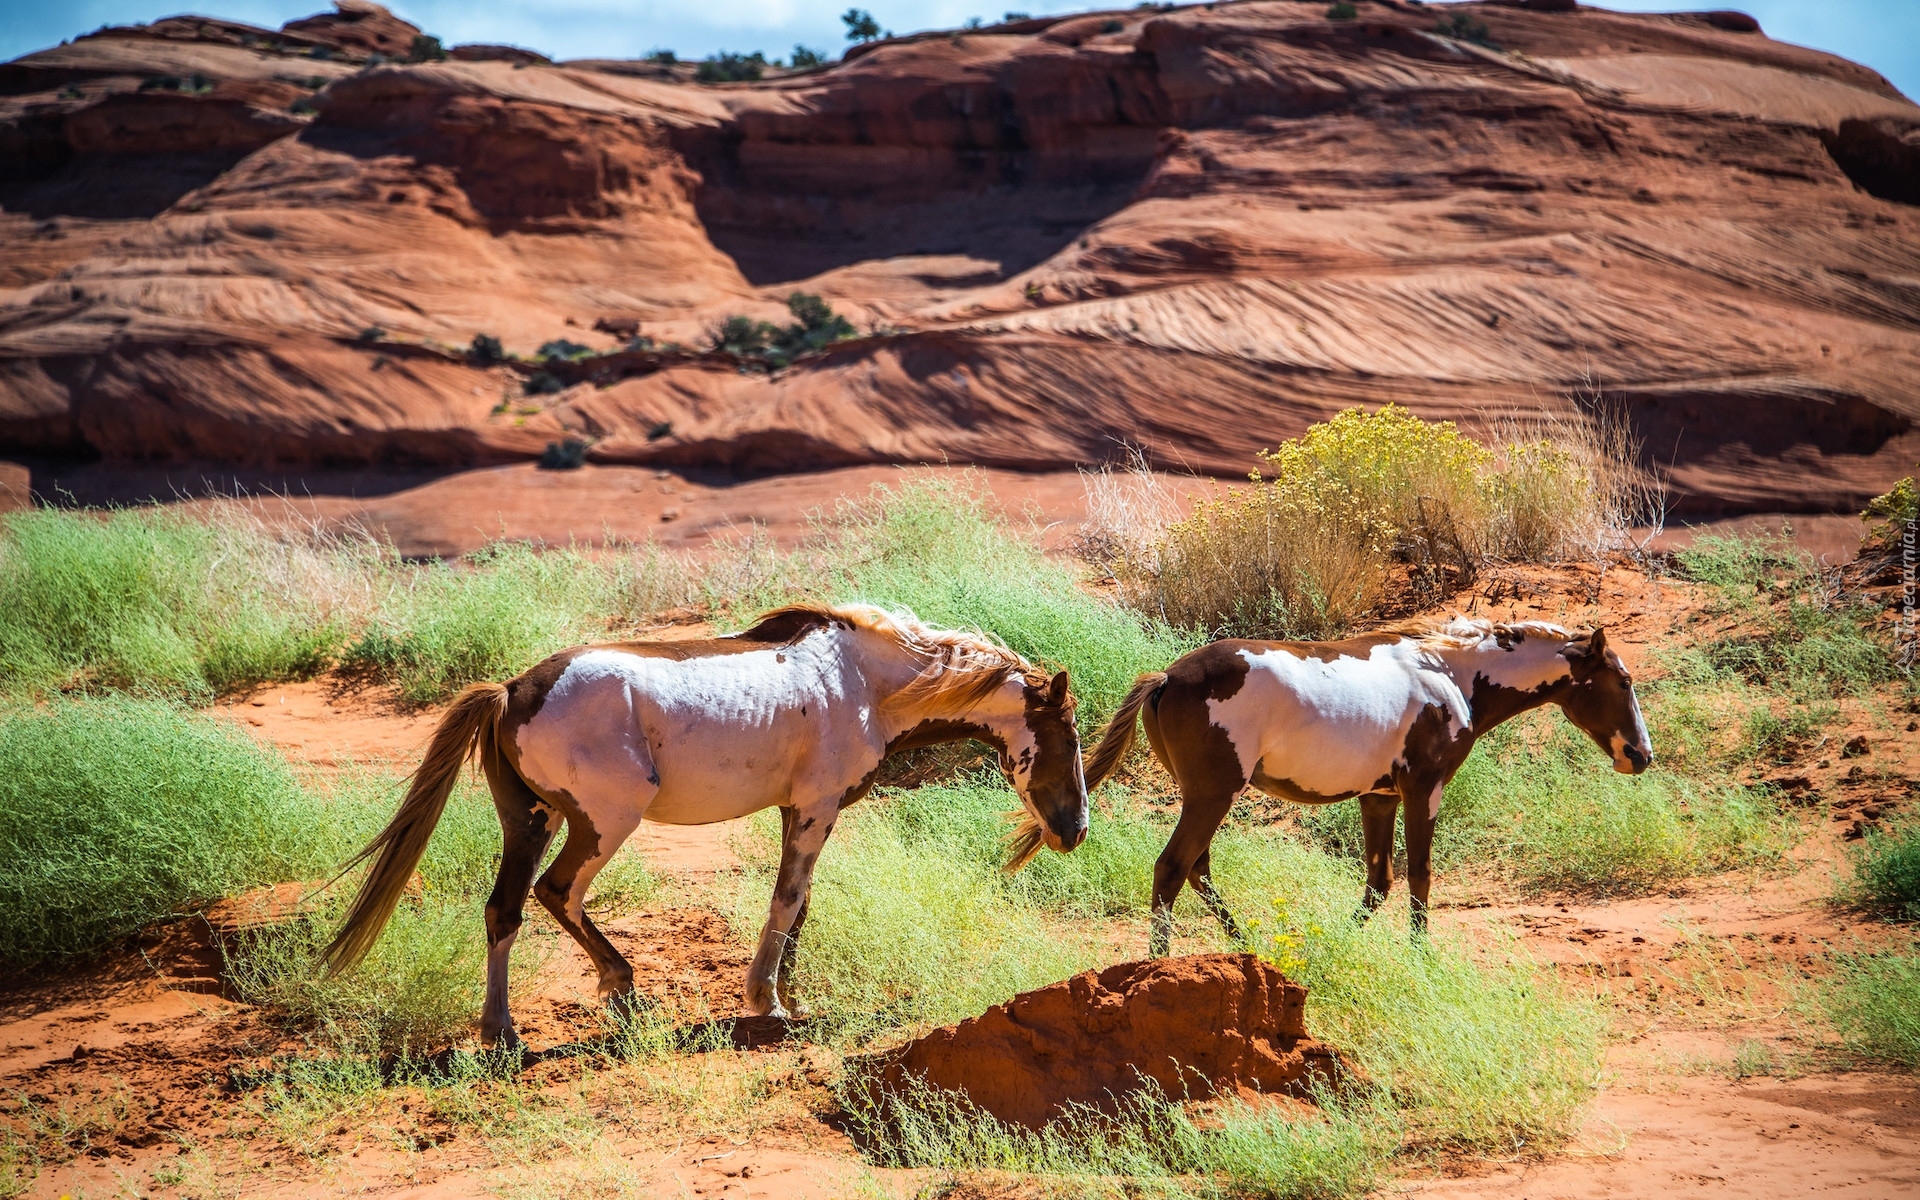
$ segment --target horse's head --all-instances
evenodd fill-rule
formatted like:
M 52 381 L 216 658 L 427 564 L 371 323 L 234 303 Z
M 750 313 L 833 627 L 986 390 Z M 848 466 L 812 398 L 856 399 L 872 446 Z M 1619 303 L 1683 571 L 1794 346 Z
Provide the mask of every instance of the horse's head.
M 1617 772 L 1639 774 L 1652 762 L 1653 751 L 1634 691 L 1632 678 L 1617 654 L 1607 647 L 1603 630 L 1597 628 L 1585 637 L 1568 642 L 1562 652 L 1571 667 L 1571 681 L 1559 701 L 1565 716 L 1612 757 Z
M 1025 863 L 1042 844 L 1061 852 L 1071 851 L 1085 839 L 1089 821 L 1087 796 L 1068 674 L 1062 670 L 1043 685 L 1023 685 L 1023 712 L 1000 760 L 1000 767 L 1024 803 L 1026 819 L 1014 836 L 1012 870 Z

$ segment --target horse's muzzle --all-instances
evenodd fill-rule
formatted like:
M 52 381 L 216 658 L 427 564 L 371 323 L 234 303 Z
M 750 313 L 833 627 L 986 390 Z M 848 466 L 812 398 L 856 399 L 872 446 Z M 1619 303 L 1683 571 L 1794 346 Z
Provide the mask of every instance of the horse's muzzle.
M 1648 769 L 1652 761 L 1652 753 L 1631 745 L 1622 747 L 1622 754 L 1628 764 L 1623 766 L 1616 762 L 1616 770 L 1621 773 L 1636 775 Z

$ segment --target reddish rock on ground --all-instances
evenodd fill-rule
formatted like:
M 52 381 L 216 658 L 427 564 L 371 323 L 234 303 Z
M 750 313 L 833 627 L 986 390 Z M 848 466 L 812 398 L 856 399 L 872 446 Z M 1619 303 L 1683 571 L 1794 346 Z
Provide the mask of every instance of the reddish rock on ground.
M 1340 1067 L 1335 1052 L 1307 1036 L 1304 1013 L 1307 991 L 1252 954 L 1206 954 L 1118 964 L 1019 995 L 957 1025 L 938 1029 L 906 1046 L 857 1065 L 866 1086 L 898 1092 L 916 1078 L 936 1088 L 965 1093 L 972 1103 L 1001 1120 L 1035 1128 L 1058 1116 L 1071 1103 L 1106 1109 L 1151 1081 L 1167 1097 L 1195 1099 L 1234 1094 L 1304 1096 L 1313 1081 L 1333 1082 Z
M 1368 0 L 1343 22 L 1320 0 L 1135 8 L 888 39 L 828 67 L 739 84 L 699 85 L 686 64 L 509 61 L 472 50 L 446 62 L 396 63 L 419 31 L 364 0 L 275 31 L 191 17 L 107 30 L 0 66 L 0 447 L 16 453 L 254 464 L 474 464 L 536 457 L 550 440 L 584 436 L 596 461 L 760 472 L 936 460 L 1050 470 L 1145 445 L 1165 466 L 1238 476 L 1264 448 L 1343 407 L 1398 401 L 1429 417 L 1481 419 L 1571 411 L 1567 393 L 1589 374 L 1633 417 L 1652 459 L 1671 466 L 1681 513 L 1858 508 L 1920 457 L 1920 109 L 1867 67 L 1781 42 L 1726 14 L 1630 15 L 1559 3 L 1423 5 Z M 703 350 L 727 315 L 782 321 L 792 291 L 824 295 L 863 335 L 769 375 Z M 455 351 L 484 331 L 524 357 L 559 337 L 612 356 L 551 368 L 562 389 L 527 393 L 535 362 L 483 365 Z

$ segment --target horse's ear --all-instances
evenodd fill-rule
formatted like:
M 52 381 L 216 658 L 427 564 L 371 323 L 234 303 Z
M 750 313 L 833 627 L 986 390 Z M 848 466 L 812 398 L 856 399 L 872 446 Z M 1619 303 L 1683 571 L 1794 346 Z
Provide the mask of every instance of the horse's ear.
M 1604 627 L 1596 627 L 1589 636 L 1587 640 L 1587 652 L 1589 656 L 1598 659 L 1604 656 L 1606 649 Z
M 1069 694 L 1069 677 L 1067 671 L 1062 670 L 1053 677 L 1049 683 L 1047 695 L 1048 703 L 1053 706 L 1061 706 L 1067 701 Z

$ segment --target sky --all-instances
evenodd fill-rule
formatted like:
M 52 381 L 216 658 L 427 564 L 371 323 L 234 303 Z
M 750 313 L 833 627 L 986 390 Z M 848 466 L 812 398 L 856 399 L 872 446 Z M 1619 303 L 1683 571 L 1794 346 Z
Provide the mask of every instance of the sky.
M 392 0 L 393 12 L 452 45 L 464 42 L 499 42 L 529 47 L 556 59 L 640 57 L 656 49 L 671 49 L 684 58 L 703 58 L 722 50 L 787 58 L 796 43 L 836 54 L 847 43 L 839 15 L 852 0 L 496 0 Z M 1737 7 L 1757 17 L 1770 37 L 1837 53 L 1875 68 L 1909 97 L 1920 97 L 1920 0 L 1730 0 L 1696 5 L 1672 0 L 1611 0 L 1603 6 L 1625 11 L 1675 11 Z M 185 11 L 270 27 L 330 7 L 321 0 L 0 0 L 0 60 L 8 60 L 107 24 L 133 24 Z M 985 8 L 986 0 L 865 0 L 882 27 L 898 33 L 956 27 L 972 16 L 994 21 L 1005 10 Z M 1104 7 L 1098 0 L 1076 3 L 1010 0 L 1035 15 Z

